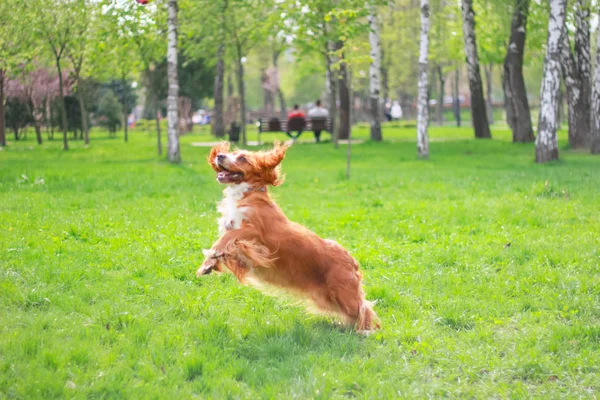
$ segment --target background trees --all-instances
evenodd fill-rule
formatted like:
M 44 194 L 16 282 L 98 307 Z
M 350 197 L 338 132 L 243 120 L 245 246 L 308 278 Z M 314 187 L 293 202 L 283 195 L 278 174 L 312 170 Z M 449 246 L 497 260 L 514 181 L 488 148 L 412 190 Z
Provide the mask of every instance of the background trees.
M 61 128 L 65 150 L 68 146 L 67 132 L 74 130 L 89 144 L 88 122 L 95 125 L 109 124 L 112 137 L 120 127 L 127 142 L 129 121 L 143 117 L 154 119 L 158 153 L 162 153 L 160 119 L 171 110 L 171 139 L 192 129 L 194 115 L 199 108 L 211 116 L 213 135 L 223 137 L 234 121 L 242 131 L 242 142 L 247 142 L 246 127 L 260 115 L 275 113 L 280 117 L 293 102 L 307 109 L 318 98 L 326 101 L 332 120 L 333 140 L 350 138 L 353 124 L 362 121 L 371 124 L 371 140 L 382 140 L 382 106 L 396 100 L 403 106 L 404 120 L 417 125 L 421 145 L 424 150 L 425 128 L 430 119 L 440 124 L 472 122 L 477 137 L 491 137 L 489 125 L 507 124 L 513 132 L 513 142 L 531 142 L 535 134 L 531 118 L 538 118 L 544 64 L 542 58 L 550 9 L 545 2 L 489 0 L 429 0 L 429 49 L 425 59 L 415 38 L 419 35 L 421 4 L 413 0 L 268 0 L 178 0 L 178 23 L 168 11 L 177 8 L 167 0 L 157 0 L 143 6 L 136 2 L 77 0 L 5 0 L 0 6 L 0 111 L 0 118 L 9 119 L 20 135 L 31 126 L 40 144 L 45 130 L 51 140 L 55 128 Z M 594 124 L 592 39 L 598 0 L 576 0 L 568 4 L 560 44 L 562 85 L 566 90 L 570 147 L 591 148 Z M 108 124 L 107 115 L 114 96 L 121 105 L 121 122 Z M 562 101 L 558 91 L 556 125 L 560 129 Z M 169 33 L 180 33 L 177 45 L 168 46 Z M 5 122 L 0 123 L 0 145 L 5 143 Z M 30 18 L 30 30 L 17 21 Z M 170 99 L 168 74 L 172 77 Z M 50 90 L 55 79 L 57 91 Z M 16 82 L 7 92 L 7 83 Z

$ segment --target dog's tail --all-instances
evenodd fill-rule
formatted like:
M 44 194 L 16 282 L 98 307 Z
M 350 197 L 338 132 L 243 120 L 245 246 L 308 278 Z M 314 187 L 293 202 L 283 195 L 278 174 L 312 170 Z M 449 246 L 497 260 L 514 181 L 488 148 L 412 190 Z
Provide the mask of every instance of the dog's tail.
M 375 303 L 376 302 L 368 301 L 364 298 L 360 307 L 359 316 L 356 323 L 355 329 L 359 332 L 369 332 L 380 328 L 380 321 L 378 317 L 372 308 Z

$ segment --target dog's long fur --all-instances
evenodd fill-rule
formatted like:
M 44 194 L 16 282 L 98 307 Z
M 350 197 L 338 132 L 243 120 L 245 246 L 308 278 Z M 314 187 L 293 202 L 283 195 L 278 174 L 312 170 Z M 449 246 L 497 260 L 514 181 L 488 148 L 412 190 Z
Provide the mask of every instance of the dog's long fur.
M 379 321 L 369 301 L 365 300 L 358 264 L 346 250 L 334 241 L 323 239 L 299 224 L 289 221 L 267 192 L 267 186 L 281 184 L 280 164 L 288 147 L 278 144 L 269 152 L 229 151 L 229 143 L 222 143 L 211 149 L 208 162 L 217 173 L 219 182 L 231 184 L 224 192 L 226 197 L 219 207 L 221 212 L 220 227 L 222 235 L 212 247 L 204 252 L 206 259 L 197 272 L 198 277 L 214 271 L 220 272 L 231 271 L 241 283 L 256 282 L 267 283 L 309 299 L 322 311 L 339 315 L 345 323 L 359 331 L 369 331 L 379 328 Z

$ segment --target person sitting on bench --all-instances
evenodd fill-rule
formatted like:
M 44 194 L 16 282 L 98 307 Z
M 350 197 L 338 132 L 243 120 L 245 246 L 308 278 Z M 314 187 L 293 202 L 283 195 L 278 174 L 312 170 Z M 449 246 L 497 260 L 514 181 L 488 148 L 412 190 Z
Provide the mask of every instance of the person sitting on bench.
M 292 111 L 288 113 L 287 119 L 288 127 L 286 133 L 289 137 L 295 140 L 301 135 L 305 126 L 305 116 L 304 112 L 300 110 L 298 105 L 295 104 Z M 295 136 L 291 135 L 291 130 L 297 130 L 297 135 Z M 292 120 L 296 120 L 293 123 Z
M 327 109 L 321 106 L 321 100 L 317 99 L 314 107 L 309 110 L 308 115 L 311 118 L 325 118 L 329 117 L 329 113 Z M 320 140 L 321 130 L 314 130 L 314 133 L 317 144 Z

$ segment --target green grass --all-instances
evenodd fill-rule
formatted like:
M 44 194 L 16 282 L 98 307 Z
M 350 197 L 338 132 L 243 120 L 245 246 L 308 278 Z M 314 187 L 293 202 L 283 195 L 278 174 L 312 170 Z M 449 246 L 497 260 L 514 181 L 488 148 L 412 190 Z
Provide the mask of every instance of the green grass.
M 61 152 L 59 140 L 38 146 L 31 140 L 12 144 L 0 153 L 0 398 L 280 398 L 423 398 L 428 397 L 499 398 L 597 398 L 600 388 L 600 158 L 568 151 L 561 140 L 561 161 L 545 165 L 533 164 L 534 145 L 512 145 L 507 131 L 494 131 L 495 140 L 474 141 L 471 129 L 431 128 L 431 161 L 418 161 L 415 156 L 414 129 L 384 129 L 388 142 L 353 146 L 352 179 L 344 179 L 345 149 L 334 150 L 331 144 L 293 146 L 284 162 L 287 182 L 271 192 L 290 218 L 346 246 L 361 263 L 368 299 L 376 299 L 383 329 L 366 338 L 344 330 L 325 317 L 309 315 L 288 300 L 267 297 L 251 288 L 240 286 L 231 275 L 194 278 L 202 253 L 217 237 L 215 205 L 222 193 L 205 161 L 208 150 L 189 143 L 210 139 L 206 132 L 182 137 L 183 164 L 174 167 L 155 155 L 154 137 L 134 131 L 128 144 L 94 131 L 89 149 L 74 141 L 70 152 Z M 366 138 L 368 130 L 360 127 L 354 136 Z

